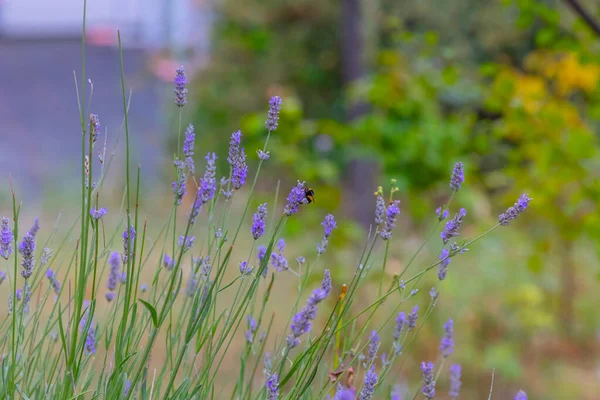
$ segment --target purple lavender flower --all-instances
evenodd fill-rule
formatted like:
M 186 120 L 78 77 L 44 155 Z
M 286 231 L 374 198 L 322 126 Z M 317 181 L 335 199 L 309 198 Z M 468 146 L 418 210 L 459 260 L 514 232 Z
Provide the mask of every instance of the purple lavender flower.
M 176 75 L 174 81 L 175 104 L 179 107 L 183 107 L 187 102 L 187 96 L 188 90 L 187 88 L 188 80 L 183 66 L 176 69 Z
M 90 114 L 89 128 L 92 136 L 92 146 L 94 146 L 96 142 L 99 135 L 100 128 L 100 124 L 99 120 L 98 115 L 94 114 Z
M 399 204 L 400 202 L 399 200 L 395 200 L 386 210 L 386 217 L 384 223 L 384 228 L 381 232 L 380 235 L 383 240 L 389 240 L 392 235 L 392 231 L 395 226 L 396 219 L 400 212 Z
M 509 222 L 517 218 L 518 215 L 523 212 L 527 208 L 530 201 L 532 200 L 527 194 L 523 194 L 514 205 L 508 208 L 506 212 L 499 215 L 499 223 L 504 226 L 508 226 Z
M 356 399 L 356 395 L 355 391 L 349 388 L 341 388 L 343 389 L 337 391 L 334 400 L 354 400 Z
M 418 312 L 419 308 L 417 305 L 413 307 L 412 312 L 408 315 L 407 320 L 407 328 L 409 329 L 413 329 L 416 327 L 416 323 L 418 318 Z
M 181 205 L 183 198 L 187 192 L 187 175 L 185 171 L 185 164 L 181 160 L 177 159 L 173 162 L 176 168 L 176 173 L 177 177 L 176 181 L 172 182 L 172 189 L 175 196 L 175 201 L 177 205 Z
M 459 231 L 464 218 L 467 212 L 464 208 L 461 208 L 457 214 L 453 218 L 447 222 L 444 230 L 442 231 L 441 236 L 443 243 L 446 244 L 450 239 L 459 235 Z
M 107 214 L 107 210 L 106 208 L 102 208 L 98 209 L 93 208 L 90 210 L 90 214 L 92 218 L 92 219 L 97 220 L 101 219 L 103 216 Z
M 23 289 L 22 288 L 18 288 L 16 291 L 16 297 L 17 301 L 20 301 L 22 298 L 23 293 Z
M 439 258 L 441 261 L 439 265 L 438 266 L 438 277 L 440 281 L 444 280 L 446 278 L 447 272 L 447 268 L 450 262 L 449 251 L 448 249 L 442 249 Z
M 528 396 L 527 395 L 523 390 L 519 390 L 519 392 L 515 395 L 514 400 L 528 400 Z
M 450 186 L 452 190 L 456 192 L 460 189 L 461 185 L 464 181 L 464 177 L 463 164 L 462 162 L 457 162 L 454 167 L 452 173 L 450 181 Z
M 268 113 L 268 117 L 265 123 L 266 128 L 270 131 L 275 131 L 278 126 L 279 114 L 282 102 L 281 98 L 278 96 L 273 96 L 269 102 L 270 107 Z
M 449 319 L 444 326 L 445 334 L 441 341 L 440 348 L 443 357 L 446 358 L 452 354 L 454 348 L 453 333 L 454 329 L 453 328 L 453 320 Z
M 287 203 L 284 209 L 285 215 L 290 216 L 297 212 L 298 208 L 298 205 L 303 203 L 306 197 L 305 186 L 305 182 L 297 181 L 297 185 L 292 188 L 287 198 Z
M 253 217 L 253 224 L 251 229 L 252 235 L 256 241 L 260 237 L 264 234 L 265 226 L 265 220 L 267 216 L 267 203 L 259 205 L 257 211 Z
M 296 258 L 296 261 L 301 265 L 305 263 L 306 261 L 306 259 L 304 257 L 300 256 Z
M 136 232 L 133 226 L 129 226 L 129 232 L 126 228 L 122 235 L 123 241 L 123 248 L 124 250 L 121 256 L 122 261 L 125 265 L 127 263 L 128 257 L 132 255 L 133 244 L 136 237 Z M 131 249 L 128 248 L 131 244 Z
M 259 149 L 258 151 L 257 149 L 257 153 L 259 160 L 264 161 L 269 159 L 270 157 L 269 151 L 264 152 L 264 151 Z
M 194 242 L 195 238 L 194 236 L 184 237 L 185 236 L 181 236 L 179 237 L 178 246 L 183 247 L 183 251 L 185 252 L 189 250 L 192 246 Z
M 261 266 L 262 262 L 266 255 L 267 249 L 265 246 L 258 246 L 257 251 L 257 256 L 259 264 Z M 266 263 L 265 267 L 262 273 L 263 277 L 267 277 L 268 267 L 268 263 Z
M 52 250 L 48 248 L 44 248 L 40 257 L 40 265 L 44 266 L 44 265 L 48 264 L 49 260 L 52 255 Z
M 61 290 L 60 282 L 56 279 L 55 272 L 51 269 L 49 268 L 46 273 L 46 276 L 50 283 L 50 284 L 56 295 L 60 295 L 60 288 Z
M 39 218 L 35 218 L 33 226 L 30 228 L 29 233 L 33 236 L 34 240 L 40 228 L 39 219 Z
M 376 198 L 375 220 L 375 225 L 380 225 L 384 220 L 385 213 L 386 211 L 385 202 L 382 195 L 377 193 Z
M 127 273 L 125 270 L 118 275 L 118 279 L 121 284 L 126 284 L 127 280 Z
M 195 132 L 193 124 L 189 124 L 185 132 L 185 139 L 183 144 L 183 148 L 182 150 L 184 158 L 192 157 L 194 155 L 195 137 Z
M 6 279 L 7 275 L 5 271 L 0 271 L 0 284 L 2 284 L 5 279 Z
M 366 361 L 367 365 L 372 364 L 375 360 L 377 357 L 377 353 L 380 343 L 380 339 L 378 334 L 376 330 L 373 330 L 371 333 L 368 348 L 367 359 Z
M 19 247 L 19 251 L 22 256 L 22 260 L 21 264 L 22 268 L 21 273 L 24 279 L 28 279 L 32 275 L 34 266 L 34 257 L 35 245 L 34 236 L 31 231 L 26 233 Z
M 397 323 L 396 324 L 393 336 L 395 341 L 398 341 L 403 331 L 403 330 L 407 323 L 407 319 L 405 313 L 401 311 L 402 312 L 399 312 L 397 317 L 395 321 Z
M 227 161 L 232 168 L 237 161 L 240 154 L 240 149 L 242 134 L 239 130 L 231 134 L 230 144 Z
M 164 254 L 163 261 L 163 266 L 168 270 L 172 270 L 174 266 L 174 262 L 172 258 L 167 254 Z
M 124 387 L 123 392 L 124 396 L 127 396 L 130 390 L 131 386 L 131 382 L 130 380 L 126 380 L 124 384 Z
M 331 278 L 328 270 L 325 274 L 321 287 L 314 290 L 312 294 L 309 298 L 305 307 L 293 317 L 291 327 L 291 333 L 287 338 L 287 344 L 290 349 L 299 345 L 300 343 L 299 337 L 305 333 L 307 333 L 311 330 L 312 322 L 316 316 L 318 303 L 325 299 L 331 289 Z
M 96 352 L 96 333 L 95 328 L 93 323 L 92 323 L 89 328 L 87 333 L 85 345 L 84 350 L 86 354 L 91 355 L 95 354 Z
M 432 287 L 429 293 L 432 300 L 433 301 L 435 301 L 438 297 L 439 293 L 438 292 L 435 288 L 436 287 Z
M 454 399 L 458 398 L 460 392 L 461 384 L 462 386 L 461 379 L 461 366 L 458 364 L 454 364 L 450 366 L 450 387 L 449 394 L 450 398 L 454 400 Z
M 275 268 L 279 271 L 288 270 L 288 262 L 283 253 L 285 248 L 285 242 L 282 237 L 277 243 L 277 252 L 271 253 L 271 262 L 274 268 Z
M 5 217 L 2 217 L 1 227 L 0 246 L 0 256 L 6 260 L 7 260 L 12 252 L 12 242 L 14 238 L 13 232 L 10 228 L 9 223 L 9 219 Z
M 190 216 L 192 225 L 193 224 L 200 212 L 202 206 L 214 198 L 216 190 L 216 164 L 215 166 L 216 157 L 215 153 L 208 153 L 206 157 L 207 164 L 204 176 L 199 181 L 199 187 L 192 209 L 191 216 Z
M 207 281 L 210 275 L 212 268 L 210 261 L 210 256 L 207 256 L 203 258 L 201 257 L 199 261 L 200 263 L 200 270 L 201 274 L 200 276 L 202 281 L 205 282 Z
M 371 368 L 367 372 L 364 380 L 362 389 L 359 395 L 359 400 L 370 400 L 373 396 L 376 384 L 377 384 L 378 378 L 376 374 L 374 365 L 371 365 Z
M 324 235 L 325 237 L 329 237 L 332 233 L 333 229 L 337 227 L 335 219 L 333 215 L 329 214 L 325 216 L 324 220 L 321 224 L 324 228 Z
M 106 298 L 109 302 L 113 300 L 115 295 L 113 292 L 116 290 L 119 278 L 120 264 L 120 258 L 118 252 L 113 252 L 109 258 L 110 270 L 107 282 L 107 288 L 109 292 L 106 294 Z
M 269 376 L 269 377 L 266 383 L 267 393 L 267 400 L 278 400 L 279 396 L 279 389 L 278 374 L 274 373 Z
M 232 176 L 231 180 L 234 189 L 239 190 L 245 183 L 247 178 L 248 168 L 246 161 L 246 157 L 245 150 L 242 148 L 238 157 L 233 167 Z
M 254 333 L 256 332 L 258 326 L 257 325 L 257 321 L 250 315 L 248 315 L 247 319 L 248 325 L 248 329 L 245 335 L 247 343 L 252 345 Z
M 443 209 L 443 211 L 442 212 L 442 207 L 438 207 L 436 210 L 436 214 L 438 217 L 439 221 L 441 221 L 445 220 L 448 216 L 449 212 L 447 208 Z
M 424 396 L 428 399 L 433 399 L 436 393 L 435 389 L 434 372 L 433 374 L 434 364 L 431 362 L 422 362 L 421 368 L 423 375 L 423 385 L 422 392 Z
M 141 283 L 143 284 L 140 284 L 140 291 L 143 293 L 147 292 L 149 288 L 149 285 L 145 283 Z
M 252 273 L 253 269 L 246 261 L 242 261 L 239 266 L 240 273 L 243 275 L 249 275 Z
M 198 288 L 198 280 L 195 274 L 191 274 L 186 287 L 186 291 L 185 293 L 187 297 L 192 298 L 193 298 Z
M 397 384 L 392 391 L 391 395 L 390 400 L 402 400 L 400 389 Z

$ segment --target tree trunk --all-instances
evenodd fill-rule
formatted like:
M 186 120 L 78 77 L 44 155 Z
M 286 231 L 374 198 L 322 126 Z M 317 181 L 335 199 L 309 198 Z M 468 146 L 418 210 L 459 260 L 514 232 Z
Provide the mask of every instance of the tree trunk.
M 344 176 L 344 186 L 346 190 L 344 198 L 344 209 L 352 217 L 367 229 L 372 220 L 374 206 L 373 193 L 377 187 L 378 165 L 377 161 L 356 157 L 349 160 L 346 166 Z M 361 34 L 361 7 L 360 0 L 342 0 L 341 20 L 342 26 L 342 75 L 344 86 L 346 90 L 355 82 L 362 78 L 364 71 L 363 62 L 364 46 Z M 346 102 L 346 118 L 349 123 L 357 119 L 368 111 L 367 105 L 362 102 Z

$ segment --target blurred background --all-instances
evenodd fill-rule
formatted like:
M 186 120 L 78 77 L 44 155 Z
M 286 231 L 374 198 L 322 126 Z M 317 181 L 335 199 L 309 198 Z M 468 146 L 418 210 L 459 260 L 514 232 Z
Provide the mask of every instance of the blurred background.
M 153 202 L 168 205 L 177 127 L 171 87 L 175 68 L 184 65 L 192 83 L 183 119 L 196 125 L 198 163 L 208 150 L 224 154 L 232 131 L 242 129 L 252 172 L 257 163 L 254 149 L 262 147 L 267 101 L 273 94 L 283 97 L 280 125 L 269 144 L 271 155 L 256 198 L 270 200 L 279 182 L 284 192 L 299 178 L 315 188 L 316 202 L 301 220 L 289 220 L 286 238 L 302 243 L 327 212 L 333 212 L 340 220 L 326 257 L 339 283 L 352 273 L 357 249 L 373 217 L 375 188 L 396 179 L 403 211 L 386 272 L 400 272 L 435 222 L 434 210 L 449 196 L 448 181 L 453 162 L 464 161 L 467 181 L 452 203 L 469 210 L 464 234 L 473 237 L 496 222 L 496 216 L 526 191 L 534 200 L 523 218 L 485 238 L 463 257 L 454 259 L 437 307 L 400 375 L 398 384 L 413 384 L 421 378 L 416 362 L 435 357 L 444 322 L 450 315 L 456 321 L 457 349 L 454 361 L 464 364 L 464 398 L 483 398 L 489 391 L 490 372 L 495 368 L 495 398 L 508 398 L 522 387 L 535 399 L 597 399 L 600 392 L 600 290 L 600 156 L 598 138 L 600 111 L 600 3 L 592 0 L 452 0 L 186 0 L 88 0 L 86 96 L 92 92 L 90 110 L 99 115 L 111 154 L 123 155 L 122 107 L 116 28 L 123 36 L 134 160 L 141 164 L 143 189 L 155 196 Z M 32 217 L 36 213 L 51 216 L 77 205 L 80 154 L 79 123 L 74 73 L 81 84 L 81 0 L 0 0 L 0 132 L 1 212 L 9 213 L 9 175 Z M 117 203 L 123 194 L 119 162 L 108 187 Z M 435 243 L 422 255 L 421 267 L 440 249 Z M 315 248 L 309 242 L 299 252 Z

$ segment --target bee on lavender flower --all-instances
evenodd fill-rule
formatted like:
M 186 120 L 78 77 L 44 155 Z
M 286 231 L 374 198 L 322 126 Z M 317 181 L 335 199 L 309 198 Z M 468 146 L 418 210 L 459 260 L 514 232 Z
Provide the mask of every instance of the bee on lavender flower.
M 309 204 L 315 201 L 314 198 L 314 190 L 311 188 L 309 187 L 305 189 L 305 197 L 302 201 L 301 203 L 304 204 Z

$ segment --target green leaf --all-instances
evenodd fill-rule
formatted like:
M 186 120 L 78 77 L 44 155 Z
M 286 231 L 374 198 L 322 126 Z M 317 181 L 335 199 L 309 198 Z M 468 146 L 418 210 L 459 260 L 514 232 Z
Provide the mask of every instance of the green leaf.
M 150 312 L 153 323 L 155 328 L 159 327 L 158 326 L 158 318 L 157 313 L 154 307 L 149 303 L 141 299 L 138 299 L 148 310 Z
M 30 400 L 30 398 L 28 397 L 23 393 L 21 388 L 19 384 L 16 384 L 16 386 L 17 390 L 22 397 L 26 400 Z

